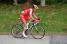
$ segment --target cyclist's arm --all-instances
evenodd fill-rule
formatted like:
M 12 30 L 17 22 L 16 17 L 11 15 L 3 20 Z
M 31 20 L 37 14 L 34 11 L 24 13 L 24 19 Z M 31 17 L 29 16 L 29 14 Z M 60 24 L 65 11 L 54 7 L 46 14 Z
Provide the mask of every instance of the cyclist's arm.
M 30 17 L 33 21 L 34 20 L 33 15 L 33 11 L 34 10 L 30 9 Z
M 32 9 L 30 9 L 30 17 L 32 20 L 39 19 L 36 15 L 35 11 L 34 13 Z
M 38 18 L 35 13 L 35 11 L 33 14 L 34 18 Z

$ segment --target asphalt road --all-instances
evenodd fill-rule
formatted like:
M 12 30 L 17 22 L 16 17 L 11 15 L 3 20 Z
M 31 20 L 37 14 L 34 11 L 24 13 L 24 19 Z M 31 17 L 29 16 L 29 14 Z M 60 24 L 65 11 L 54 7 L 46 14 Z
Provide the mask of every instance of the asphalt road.
M 35 39 L 31 37 L 25 38 L 26 39 L 20 38 L 15 38 L 10 35 L 0 35 L 0 44 L 67 44 L 67 36 L 63 36 L 57 35 L 46 36 L 42 39 Z
M 0 44 L 49 44 L 49 37 L 47 35 L 46 38 L 41 39 L 37 39 L 31 38 L 33 37 L 22 39 L 24 38 L 15 38 L 10 35 L 0 35 Z
M 62 35 L 64 36 L 60 35 L 52 35 L 50 38 L 50 44 L 67 44 L 67 35 Z

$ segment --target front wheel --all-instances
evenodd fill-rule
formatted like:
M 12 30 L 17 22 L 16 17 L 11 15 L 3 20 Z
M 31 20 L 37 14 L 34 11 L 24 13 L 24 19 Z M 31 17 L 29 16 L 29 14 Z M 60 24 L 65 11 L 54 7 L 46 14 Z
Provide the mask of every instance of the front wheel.
M 33 25 L 31 29 L 31 34 L 33 38 L 38 39 L 42 39 L 44 37 L 45 33 L 45 28 L 39 24 L 35 25 Z

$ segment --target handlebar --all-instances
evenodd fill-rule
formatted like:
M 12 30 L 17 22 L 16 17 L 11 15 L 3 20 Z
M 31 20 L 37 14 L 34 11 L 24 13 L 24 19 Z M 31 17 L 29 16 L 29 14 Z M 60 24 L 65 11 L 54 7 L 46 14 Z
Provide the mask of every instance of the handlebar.
M 33 20 L 31 21 L 33 22 L 39 22 L 40 20 L 41 19 L 37 18 Z

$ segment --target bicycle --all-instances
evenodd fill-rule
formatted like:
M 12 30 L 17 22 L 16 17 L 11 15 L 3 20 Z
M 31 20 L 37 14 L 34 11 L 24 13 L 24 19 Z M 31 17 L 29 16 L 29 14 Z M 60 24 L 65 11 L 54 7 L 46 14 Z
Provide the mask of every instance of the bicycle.
M 44 37 L 45 33 L 45 28 L 44 27 L 46 26 L 43 27 L 42 23 L 35 23 L 31 21 L 29 21 L 28 24 L 28 29 L 26 30 L 26 34 L 29 35 L 33 35 L 31 36 L 35 39 L 42 39 Z M 17 20 L 19 21 L 14 25 L 12 27 L 11 32 L 13 37 L 21 38 L 22 37 L 21 33 L 22 29 L 23 29 L 21 20 Z

